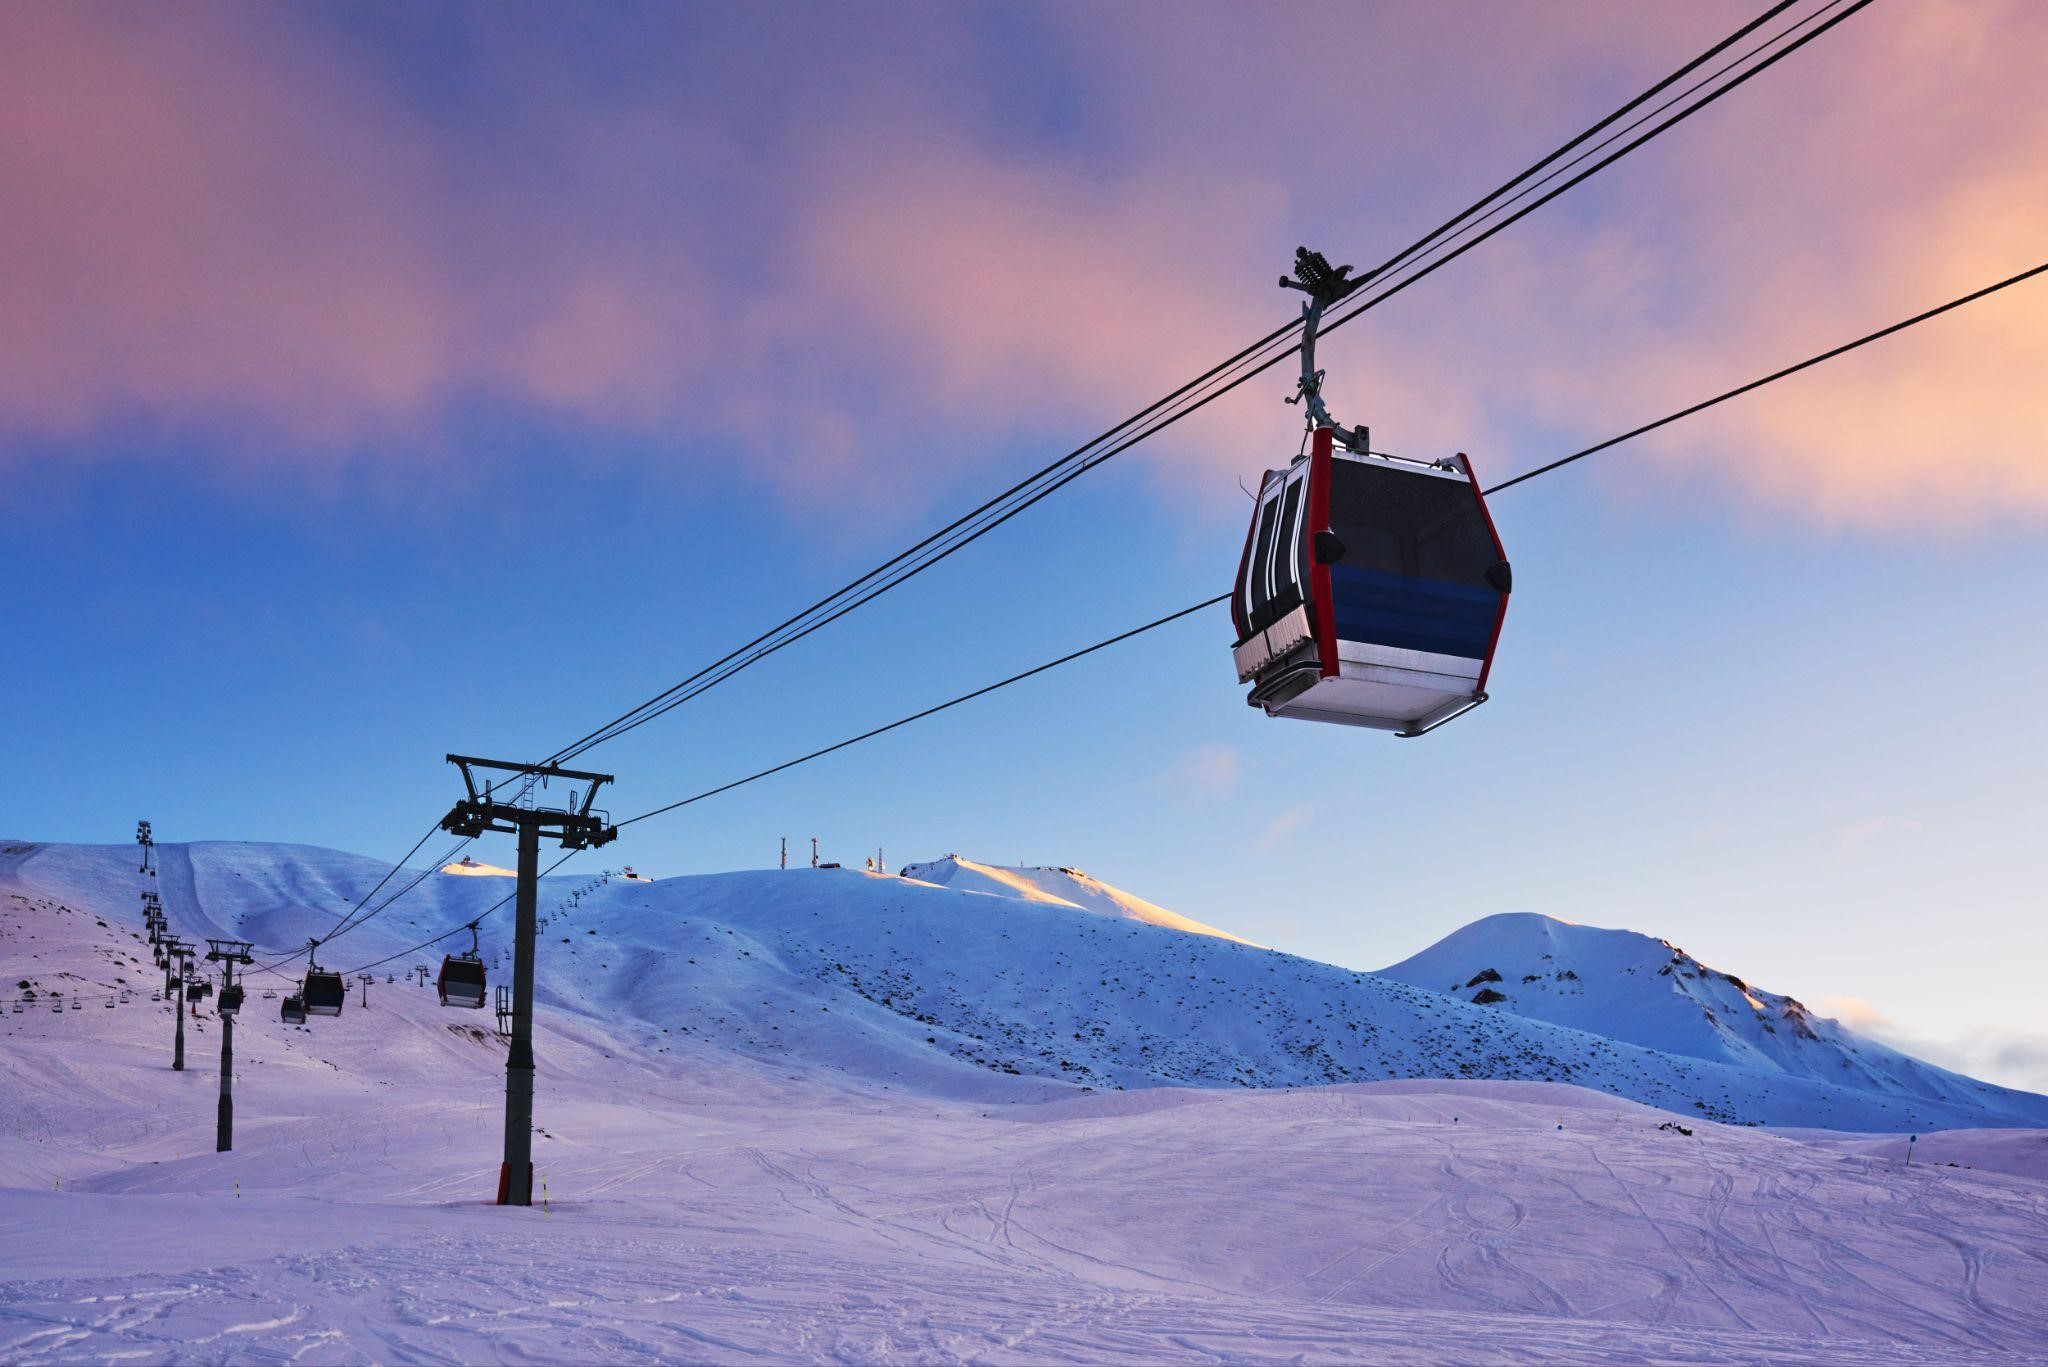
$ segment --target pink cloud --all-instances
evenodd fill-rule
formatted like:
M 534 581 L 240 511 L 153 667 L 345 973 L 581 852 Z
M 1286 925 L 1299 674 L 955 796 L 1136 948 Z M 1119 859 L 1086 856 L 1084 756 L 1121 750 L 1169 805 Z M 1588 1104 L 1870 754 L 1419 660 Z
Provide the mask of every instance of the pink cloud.
M 506 405 L 691 452 L 738 449 L 795 497 L 896 488 L 906 472 L 965 467 L 1002 436 L 1042 437 L 1050 452 L 1144 403 L 1285 317 L 1291 304 L 1270 283 L 1298 239 L 1365 264 L 1731 26 L 1732 15 L 1595 6 L 1473 21 L 1463 12 L 1198 9 L 1137 45 L 1129 12 L 1068 10 L 1053 20 L 1101 134 L 1063 150 L 987 134 L 1006 110 L 965 108 L 957 31 L 881 95 L 805 112 L 787 146 L 757 155 L 749 218 L 646 169 L 735 154 L 738 129 L 659 104 L 659 89 L 578 102 L 526 52 L 517 165 L 485 159 L 406 101 L 377 69 L 282 10 L 47 7 L 9 9 L 0 75 L 0 461 L 30 436 L 86 443 L 115 424 L 202 433 L 224 464 L 416 462 L 463 403 Z M 2031 96 L 2048 9 L 2013 3 L 1870 10 L 1783 67 L 1327 344 L 1336 409 L 1405 452 L 1471 451 L 1491 476 L 1556 455 L 1519 437 L 1532 426 L 1591 440 L 2032 263 L 2048 213 L 2048 110 Z M 1735 502 L 1830 524 L 1952 526 L 2047 515 L 2048 285 L 2033 285 L 1608 458 L 1599 479 L 1629 489 L 1704 470 Z M 1284 459 L 1295 435 L 1284 366 L 1142 452 L 1202 497 L 1235 501 L 1235 476 Z M 1296 40 L 1335 17 L 1387 60 L 1360 82 L 1299 80 Z M 749 278 L 707 264 L 750 230 L 773 267 Z
M 1875 7 L 1700 117 L 1705 127 L 1662 144 L 1620 185 L 1630 196 L 1590 234 L 1547 220 L 1486 262 L 1485 272 L 1537 251 L 1592 288 L 1586 298 L 1519 302 L 1495 273 L 1492 286 L 1534 330 L 1516 403 L 1558 427 L 1594 439 L 1747 380 L 2048 260 L 2048 108 L 2026 94 L 2048 45 L 2048 9 L 1995 3 L 1970 6 Z M 2048 515 L 2048 385 L 2048 280 L 2029 284 L 1727 405 L 1606 458 L 1613 479 L 1641 487 L 1645 473 L 1699 472 L 1750 506 L 1831 525 L 1947 529 Z M 1524 286 L 1543 270 L 1525 261 Z
M 296 458 L 336 456 L 362 443 L 390 442 L 409 451 L 443 405 L 475 393 L 509 394 L 566 413 L 646 424 L 674 412 L 672 377 L 695 363 L 703 287 L 677 253 L 577 250 L 577 224 L 537 194 L 500 211 L 467 193 L 456 157 L 398 112 L 375 78 L 302 39 L 280 11 L 49 7 L 10 11 L 0 52 L 0 176 L 10 188 L 0 218 L 10 249 L 0 261 L 0 406 L 14 431 L 74 436 L 134 414 L 169 428 L 223 423 L 247 432 L 243 455 L 284 442 Z

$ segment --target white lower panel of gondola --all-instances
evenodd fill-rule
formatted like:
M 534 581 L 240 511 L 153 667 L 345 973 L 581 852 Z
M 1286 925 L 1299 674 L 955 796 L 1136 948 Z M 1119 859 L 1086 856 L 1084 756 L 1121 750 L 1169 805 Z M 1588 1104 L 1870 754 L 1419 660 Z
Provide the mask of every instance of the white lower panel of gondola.
M 1401 732 L 1421 732 L 1484 700 L 1477 690 L 1482 660 L 1347 641 L 1339 641 L 1339 675 L 1325 678 L 1312 661 L 1303 661 L 1292 674 L 1296 682 L 1310 677 L 1308 686 L 1288 695 L 1284 687 L 1273 691 L 1279 702 L 1260 700 L 1271 716 L 1336 723 Z

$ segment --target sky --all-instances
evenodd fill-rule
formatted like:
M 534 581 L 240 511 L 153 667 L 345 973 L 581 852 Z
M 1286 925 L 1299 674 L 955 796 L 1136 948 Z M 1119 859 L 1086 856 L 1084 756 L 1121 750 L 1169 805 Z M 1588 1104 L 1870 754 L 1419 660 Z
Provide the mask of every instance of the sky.
M 1288 318 L 1276 280 L 1302 242 L 1361 266 L 1383 258 L 1753 16 L 1756 5 L 1500 4 L 10 6 L 0 22 L 0 553 L 7 570 L 0 696 L 10 759 L 0 834 L 117 842 L 148 816 L 162 839 L 299 840 L 397 858 L 454 797 L 447 751 L 526 757 L 550 750 L 713 659 Z M 1067 864 L 1260 942 L 1363 969 L 1397 961 L 1474 917 L 1514 909 L 1642 930 L 1949 1065 L 2048 1090 L 2048 1036 L 2019 965 L 2044 956 L 2039 589 L 2048 572 L 2048 283 L 2035 282 L 1498 497 L 1493 510 L 1518 573 L 1487 706 L 1422 742 L 1264 718 L 1242 703 L 1221 608 L 848 752 L 636 827 L 606 857 L 660 875 L 769 865 L 783 836 L 803 855 Z M 2048 7 L 1878 0 L 1809 47 L 1323 344 L 1332 408 L 1404 455 L 1466 451 L 1489 480 L 1518 472 L 2048 259 L 2048 109 L 2036 97 Z M 912 584 L 585 760 L 615 775 L 621 815 L 713 787 L 1228 589 L 1257 475 L 1294 452 L 1301 421 L 1278 370 L 1080 481 Z

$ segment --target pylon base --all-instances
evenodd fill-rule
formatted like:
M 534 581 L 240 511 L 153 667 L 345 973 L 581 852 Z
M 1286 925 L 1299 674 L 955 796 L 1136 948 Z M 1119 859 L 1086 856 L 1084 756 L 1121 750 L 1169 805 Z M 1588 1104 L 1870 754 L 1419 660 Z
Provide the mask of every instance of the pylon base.
M 495 1204 L 527 1206 L 532 1205 L 533 1168 L 530 1163 L 525 1165 L 521 1180 L 515 1185 L 513 1179 L 513 1164 L 501 1163 L 500 1179 Z

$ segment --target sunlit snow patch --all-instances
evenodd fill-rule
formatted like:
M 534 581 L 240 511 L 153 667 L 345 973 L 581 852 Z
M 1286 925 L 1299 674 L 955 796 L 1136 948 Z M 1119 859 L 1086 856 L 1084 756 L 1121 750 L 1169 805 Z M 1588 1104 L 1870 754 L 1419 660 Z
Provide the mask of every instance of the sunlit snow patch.
M 902 866 L 902 876 L 962 891 L 976 892 L 1042 904 L 1066 906 L 1104 916 L 1134 920 L 1165 928 L 1250 945 L 1255 943 L 1176 913 L 1104 883 L 1073 867 L 993 867 L 949 854 L 940 860 Z
M 466 856 L 459 861 L 442 866 L 440 873 L 462 876 L 517 877 L 515 870 L 477 861 Z

